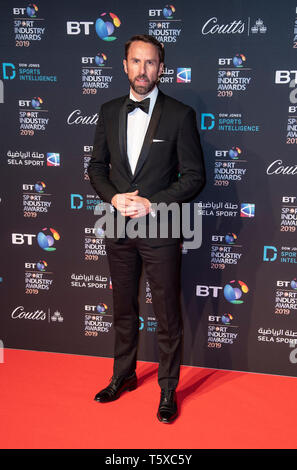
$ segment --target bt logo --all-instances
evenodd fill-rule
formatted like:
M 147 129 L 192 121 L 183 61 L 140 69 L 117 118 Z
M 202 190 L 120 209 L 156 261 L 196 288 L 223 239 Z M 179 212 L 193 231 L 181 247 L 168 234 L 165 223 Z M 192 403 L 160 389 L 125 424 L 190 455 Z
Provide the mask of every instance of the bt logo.
M 149 12 L 149 16 L 152 17 L 160 17 L 163 12 L 163 17 L 167 19 L 172 19 L 174 14 L 176 11 L 175 7 L 172 5 L 167 5 L 162 9 L 150 9 Z
M 219 291 L 223 288 L 222 287 L 214 286 L 196 285 L 196 296 L 198 296 L 205 297 L 210 295 L 215 298 L 219 297 L 218 296 Z
M 40 260 L 36 263 L 29 262 L 25 262 L 25 269 L 33 269 L 33 270 L 37 269 L 42 272 L 45 272 L 48 265 L 48 263 L 44 260 Z
M 100 238 L 104 237 L 104 230 L 100 227 L 94 227 L 92 228 L 85 228 L 85 235 L 87 235 L 91 236 L 92 235 L 98 238 Z
M 221 316 L 211 315 L 210 314 L 208 318 L 209 322 L 218 323 L 221 321 L 223 324 L 227 325 L 231 323 L 231 322 L 234 318 L 231 314 L 227 313 L 228 314 L 224 314 Z
M 95 30 L 99 38 L 105 41 L 111 42 L 118 38 L 113 34 L 115 32 L 115 28 L 120 28 L 121 22 L 117 15 L 111 13 L 102 13 L 95 23 Z M 67 21 L 67 35 L 78 35 L 82 33 L 85 35 L 90 35 L 90 26 L 94 25 L 94 21 L 84 21 L 80 22 L 74 21 Z
M 277 70 L 275 73 L 275 83 L 278 84 L 286 84 L 293 80 L 297 83 L 297 70 L 289 70 L 291 71 L 285 70 Z
M 58 232 L 54 229 L 45 227 L 37 235 L 37 241 L 40 248 L 44 250 L 49 252 L 56 251 L 54 245 L 56 241 L 60 240 L 60 236 Z M 26 244 L 32 247 L 33 241 L 36 236 L 35 234 L 30 234 L 12 233 L 12 244 L 22 245 Z
M 55 229 L 51 228 L 44 228 L 39 232 L 37 236 L 37 241 L 40 247 L 41 248 L 46 251 L 56 251 L 56 247 L 54 247 L 55 241 L 56 241 L 60 240 L 60 236 L 58 232 Z
M 218 65 L 224 66 L 225 65 L 232 65 L 238 68 L 242 68 L 244 64 L 245 61 L 246 63 L 246 57 L 242 54 L 237 54 L 232 58 L 219 58 L 218 61 Z
M 35 109 L 41 109 L 41 104 L 42 106 L 43 102 L 42 98 L 38 97 L 35 97 L 31 100 L 19 100 L 19 106 L 22 107 L 28 107 L 32 106 Z
M 248 293 L 249 289 L 246 283 L 240 280 L 237 281 L 233 280 L 224 286 L 224 295 L 226 300 L 233 304 L 242 304 L 243 302 L 242 297 L 243 295 Z
M 29 4 L 27 8 L 13 8 L 13 14 L 16 15 L 20 15 L 24 16 L 26 12 L 27 14 L 27 16 L 31 18 L 36 18 L 38 10 L 38 6 L 37 8 L 36 4 Z
M 292 289 L 297 290 L 297 279 L 295 278 L 291 281 L 277 281 L 277 287 L 283 288 L 287 288 L 291 287 Z
M 31 246 L 33 243 L 33 239 L 37 236 L 33 234 L 25 234 L 17 233 L 13 233 L 12 236 L 12 244 L 15 244 L 22 245 L 26 243 Z
M 85 64 L 93 64 L 95 63 L 96 65 L 101 67 L 105 65 L 107 60 L 107 56 L 103 53 L 99 53 L 94 57 L 82 57 L 82 63 Z
M 218 157 L 225 157 L 229 156 L 232 160 L 238 160 L 242 153 L 242 151 L 238 146 L 234 146 L 229 150 L 216 150 L 215 152 L 215 156 Z
M 296 199 L 296 196 L 283 196 L 282 199 L 282 203 L 293 203 L 291 204 L 295 203 Z
M 236 243 L 238 237 L 237 236 L 235 233 L 231 233 L 231 232 L 224 236 L 222 235 L 212 235 L 212 236 L 211 240 L 214 242 L 224 243 L 224 242 L 230 245 L 232 245 Z
M 46 185 L 43 181 L 39 181 L 35 184 L 23 184 L 23 191 L 31 191 L 35 190 L 35 192 L 40 193 L 40 194 L 45 192 Z
M 108 309 L 108 306 L 104 303 L 100 303 L 97 305 L 85 305 L 85 310 L 86 312 L 90 312 L 100 314 L 106 313 Z
M 242 296 L 248 293 L 249 289 L 246 283 L 240 280 L 236 281 L 237 280 L 233 280 L 224 286 L 223 293 L 226 300 L 233 304 L 243 304 Z M 196 296 L 200 296 L 204 297 L 211 296 L 214 298 L 218 298 L 219 291 L 223 289 L 222 287 L 212 286 L 196 285 Z

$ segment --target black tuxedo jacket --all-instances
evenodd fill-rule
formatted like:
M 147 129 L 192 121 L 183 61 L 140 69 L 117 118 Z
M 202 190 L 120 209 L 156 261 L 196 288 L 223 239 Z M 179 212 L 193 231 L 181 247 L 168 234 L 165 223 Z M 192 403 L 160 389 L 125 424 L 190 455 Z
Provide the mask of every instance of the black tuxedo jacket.
M 151 203 L 158 203 L 163 202 L 167 204 L 174 202 L 182 203 L 192 199 L 203 187 L 205 180 L 205 173 L 199 136 L 197 128 L 195 111 L 190 107 L 164 94 L 159 91 L 134 174 L 131 173 L 127 152 L 127 121 L 126 102 L 129 96 L 117 98 L 102 105 L 96 129 L 92 157 L 89 164 L 88 172 L 92 186 L 103 201 L 110 203 L 113 196 L 118 193 L 132 192 L 138 190 L 138 195 L 149 199 Z

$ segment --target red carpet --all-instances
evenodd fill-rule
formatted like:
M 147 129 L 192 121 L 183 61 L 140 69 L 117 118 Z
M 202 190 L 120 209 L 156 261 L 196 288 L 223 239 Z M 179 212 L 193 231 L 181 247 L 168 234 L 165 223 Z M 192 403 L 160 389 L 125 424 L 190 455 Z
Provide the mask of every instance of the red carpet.
M 159 399 L 159 388 L 157 384 L 157 364 L 138 363 L 139 387 L 134 391 L 123 394 L 119 400 L 108 404 L 101 404 L 93 401 L 93 396 L 102 388 L 106 386 L 112 374 L 112 360 L 93 357 L 8 349 L 4 353 L 4 363 L 0 364 L 1 383 L 0 396 L 0 445 L 2 449 L 28 448 L 63 449 L 105 448 L 110 449 L 184 449 L 222 449 L 237 448 L 248 449 L 297 448 L 295 423 L 297 415 L 296 408 L 297 380 L 293 378 L 186 367 L 182 367 L 180 384 L 178 390 L 178 402 L 181 413 L 178 419 L 171 425 L 159 423 L 156 416 Z

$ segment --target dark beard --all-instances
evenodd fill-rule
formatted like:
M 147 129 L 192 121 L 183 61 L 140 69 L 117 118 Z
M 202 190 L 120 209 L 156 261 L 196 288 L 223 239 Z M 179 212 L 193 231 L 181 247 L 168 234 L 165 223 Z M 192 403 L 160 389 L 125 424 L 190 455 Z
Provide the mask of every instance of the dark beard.
M 130 80 L 129 80 L 131 88 L 138 94 L 141 95 L 146 95 L 150 93 L 153 89 L 157 83 L 157 81 L 153 81 L 149 82 L 145 85 L 140 85 L 142 86 L 136 85 L 135 85 L 135 80 L 138 78 L 143 78 L 142 76 L 140 77 L 136 77 L 134 80 L 134 81 Z

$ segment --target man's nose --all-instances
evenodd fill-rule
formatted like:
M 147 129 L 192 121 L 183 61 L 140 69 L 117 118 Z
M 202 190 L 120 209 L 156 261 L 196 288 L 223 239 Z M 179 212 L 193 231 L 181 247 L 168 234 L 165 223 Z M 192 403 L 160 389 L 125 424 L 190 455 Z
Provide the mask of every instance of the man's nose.
M 146 68 L 144 61 L 143 63 L 140 63 L 140 74 L 143 75 L 145 74 Z

